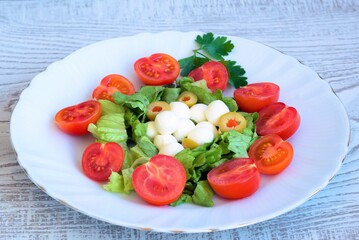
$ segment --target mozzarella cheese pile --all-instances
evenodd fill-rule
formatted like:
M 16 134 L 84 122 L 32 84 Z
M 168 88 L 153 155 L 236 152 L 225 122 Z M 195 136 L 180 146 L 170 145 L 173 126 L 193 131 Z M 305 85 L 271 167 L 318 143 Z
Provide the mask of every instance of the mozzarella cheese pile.
M 199 103 L 194 105 L 190 108 L 184 103 L 180 102 L 174 102 L 170 103 L 170 110 L 160 112 L 156 117 L 154 121 L 148 121 L 147 135 L 154 143 L 159 150 L 159 154 L 164 154 L 173 156 L 185 148 L 181 145 L 183 139 L 187 138 L 199 145 L 206 143 L 212 142 L 218 133 L 217 127 L 219 118 L 226 113 L 230 111 L 224 102 L 220 100 L 216 100 L 207 105 Z

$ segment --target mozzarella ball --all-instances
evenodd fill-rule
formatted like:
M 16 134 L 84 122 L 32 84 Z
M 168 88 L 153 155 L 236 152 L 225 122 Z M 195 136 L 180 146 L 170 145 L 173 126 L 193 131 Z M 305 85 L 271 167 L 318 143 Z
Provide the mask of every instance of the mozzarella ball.
M 155 126 L 155 122 L 153 121 L 149 121 L 147 124 L 147 128 L 146 135 L 152 140 L 157 134 L 158 136 L 158 134 L 157 130 Z
M 170 108 L 173 113 L 180 119 L 189 119 L 190 117 L 190 110 L 188 106 L 184 103 L 180 102 L 171 102 L 170 104 Z
M 177 130 L 178 122 L 179 121 L 176 115 L 171 111 L 162 111 L 156 116 L 155 121 L 155 126 L 157 130 L 160 134 L 171 134 Z
M 193 141 L 200 145 L 203 145 L 201 144 L 212 142 L 214 138 L 214 134 L 213 131 L 208 130 L 208 128 L 204 127 L 197 127 L 197 126 L 188 134 L 188 138 Z
M 157 135 L 154 137 L 154 141 L 153 142 L 155 146 L 159 149 L 160 149 L 165 145 L 172 143 L 177 143 L 177 141 L 175 137 L 169 134 L 165 134 L 167 135 Z
M 159 154 L 163 154 L 171 156 L 175 156 L 178 152 L 182 151 L 184 148 L 180 143 L 176 142 L 174 143 L 167 144 L 163 146 L 162 146 L 160 150 L 159 149 Z
M 220 117 L 224 114 L 228 112 L 229 112 L 229 110 L 227 106 L 223 101 L 219 100 L 215 100 L 208 105 L 205 111 L 205 115 L 208 121 L 215 125 L 216 126 L 218 126 L 218 122 Z
M 189 132 L 193 130 L 195 127 L 195 125 L 191 120 L 187 119 L 183 119 L 179 122 L 177 130 L 173 133 L 173 135 L 179 142 L 182 141 L 183 138 L 187 136 Z
M 205 111 L 207 107 L 207 105 L 200 103 L 193 105 L 190 109 L 190 118 L 197 123 L 207 120 L 205 115 Z
M 206 121 L 204 121 L 199 123 L 195 126 L 197 127 L 201 127 L 206 128 L 209 130 L 207 131 L 212 131 L 214 135 L 215 138 L 218 134 L 218 131 L 216 127 L 210 122 Z

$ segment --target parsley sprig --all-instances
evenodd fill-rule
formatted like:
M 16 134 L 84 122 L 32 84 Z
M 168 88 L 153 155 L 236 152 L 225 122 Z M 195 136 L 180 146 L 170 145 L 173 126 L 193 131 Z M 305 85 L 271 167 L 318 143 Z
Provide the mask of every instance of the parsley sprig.
M 245 70 L 239 65 L 237 65 L 236 61 L 224 59 L 224 56 L 228 56 L 231 51 L 233 50 L 234 46 L 231 40 L 227 40 L 227 37 L 221 36 L 214 37 L 213 33 L 209 32 L 201 36 L 197 34 L 195 41 L 199 47 L 193 51 L 193 55 L 189 57 L 181 59 L 179 61 L 182 76 L 187 76 L 192 70 L 201 66 L 205 63 L 209 61 L 218 61 L 222 63 L 227 69 L 229 76 L 229 83 L 236 88 L 247 85 L 247 77 L 244 76 Z

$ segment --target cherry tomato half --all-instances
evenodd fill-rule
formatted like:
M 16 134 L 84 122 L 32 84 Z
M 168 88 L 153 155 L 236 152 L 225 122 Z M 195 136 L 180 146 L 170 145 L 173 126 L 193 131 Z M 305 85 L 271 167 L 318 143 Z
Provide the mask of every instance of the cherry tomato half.
M 167 54 L 161 53 L 157 53 L 147 57 L 141 58 L 136 61 L 134 65 L 134 69 L 136 74 L 141 81 L 147 85 L 164 85 L 173 83 L 179 75 L 180 71 L 180 66 L 177 60 L 171 56 Z
M 228 82 L 228 72 L 226 68 L 222 63 L 214 61 L 209 61 L 204 64 L 200 67 L 193 70 L 187 76 L 192 77 L 195 81 L 202 80 L 206 80 L 208 88 L 212 90 L 212 92 L 217 89 L 219 89 L 223 91 L 227 88 Z
M 239 88 L 234 91 L 234 98 L 237 103 L 238 107 L 242 110 L 246 112 L 256 112 L 268 105 L 272 103 L 277 102 L 279 97 L 280 87 L 274 83 L 266 82 L 261 83 L 257 83 L 249 84 L 246 86 Z
M 83 135 L 89 132 L 87 130 L 89 123 L 96 123 L 99 118 L 100 118 L 101 114 L 101 107 L 100 103 L 94 100 L 90 100 L 76 105 L 64 108 L 57 112 L 55 116 L 55 122 L 60 129 L 65 132 L 69 134 L 76 135 Z
M 156 205 L 164 205 L 172 203 L 180 197 L 184 189 L 186 181 L 186 173 L 184 168 L 178 160 L 170 156 L 160 154 L 153 157 L 146 163 L 135 168 L 132 177 L 132 183 L 136 192 L 142 199 L 151 204 Z
M 96 99 L 103 99 L 113 101 L 113 94 L 116 92 L 120 92 L 127 95 L 131 95 L 131 94 L 135 93 L 135 88 L 131 81 L 128 80 L 128 79 L 121 75 L 115 74 L 110 74 L 105 77 L 101 80 L 100 85 L 95 88 L 92 94 L 92 97 Z
M 290 137 L 296 132 L 299 127 L 300 123 L 300 115 L 294 107 L 287 107 L 284 103 L 280 102 L 276 102 L 269 105 L 263 108 L 259 112 L 259 117 L 256 122 L 257 130 L 258 135 L 262 136 L 270 134 L 276 134 L 280 136 L 284 140 Z
M 260 138 L 253 143 L 250 148 L 248 153 L 250 158 L 254 159 L 258 169 L 260 173 L 267 174 L 276 174 L 284 170 L 291 162 L 293 158 L 293 149 L 292 145 L 288 142 L 284 141 L 282 138 L 275 134 L 271 134 Z
M 258 170 L 253 159 L 249 158 L 238 158 L 223 163 L 210 171 L 207 176 L 208 181 L 213 190 L 220 196 L 231 199 L 238 199 L 246 197 L 251 195 L 256 192 L 259 187 L 260 183 L 260 175 Z
M 85 150 L 82 156 L 82 167 L 84 172 L 86 176 L 93 180 L 98 181 L 104 181 L 108 179 L 112 172 L 118 172 L 122 167 L 124 160 L 124 153 L 122 147 L 118 144 L 114 142 L 102 143 L 96 142 L 89 145 Z

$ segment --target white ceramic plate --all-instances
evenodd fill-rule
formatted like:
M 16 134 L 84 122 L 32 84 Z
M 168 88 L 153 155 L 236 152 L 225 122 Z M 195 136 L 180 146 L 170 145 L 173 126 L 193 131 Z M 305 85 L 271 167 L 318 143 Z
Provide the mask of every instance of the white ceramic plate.
M 308 200 L 315 193 L 324 188 L 339 169 L 346 154 L 349 137 L 349 122 L 345 111 L 341 103 L 327 83 L 318 77 L 316 73 L 293 58 L 259 43 L 236 37 L 229 37 L 236 47 L 228 58 L 236 61 L 246 69 L 249 82 L 273 81 L 281 87 L 280 100 L 297 108 L 301 116 L 301 125 L 295 135 L 289 139 L 296 151 L 292 164 L 282 173 L 276 176 L 264 177 L 259 190 L 252 196 L 241 200 L 231 201 L 215 198 L 215 207 L 209 208 L 188 204 L 177 207 L 157 207 L 146 204 L 134 194 L 126 195 L 106 192 L 101 185 L 90 180 L 82 173 L 80 161 L 83 149 L 93 140 L 91 136 L 81 137 L 73 137 L 60 132 L 56 127 L 53 120 L 55 114 L 60 109 L 89 99 L 94 88 L 105 75 L 118 72 L 132 80 L 137 89 L 141 86 L 133 71 L 133 64 L 137 59 L 158 52 L 168 53 L 178 59 L 191 55 L 191 50 L 195 48 L 194 40 L 198 32 L 162 32 L 155 34 L 140 34 L 135 36 L 111 39 L 93 44 L 78 50 L 62 60 L 51 64 L 46 70 L 35 77 L 28 88 L 23 91 L 11 117 L 11 139 L 18 156 L 18 162 L 26 171 L 33 182 L 53 198 L 87 215 L 110 223 L 133 228 L 169 232 L 200 232 L 230 229 L 252 224 L 272 218 L 291 210 Z M 231 94 L 232 88 L 226 94 Z

